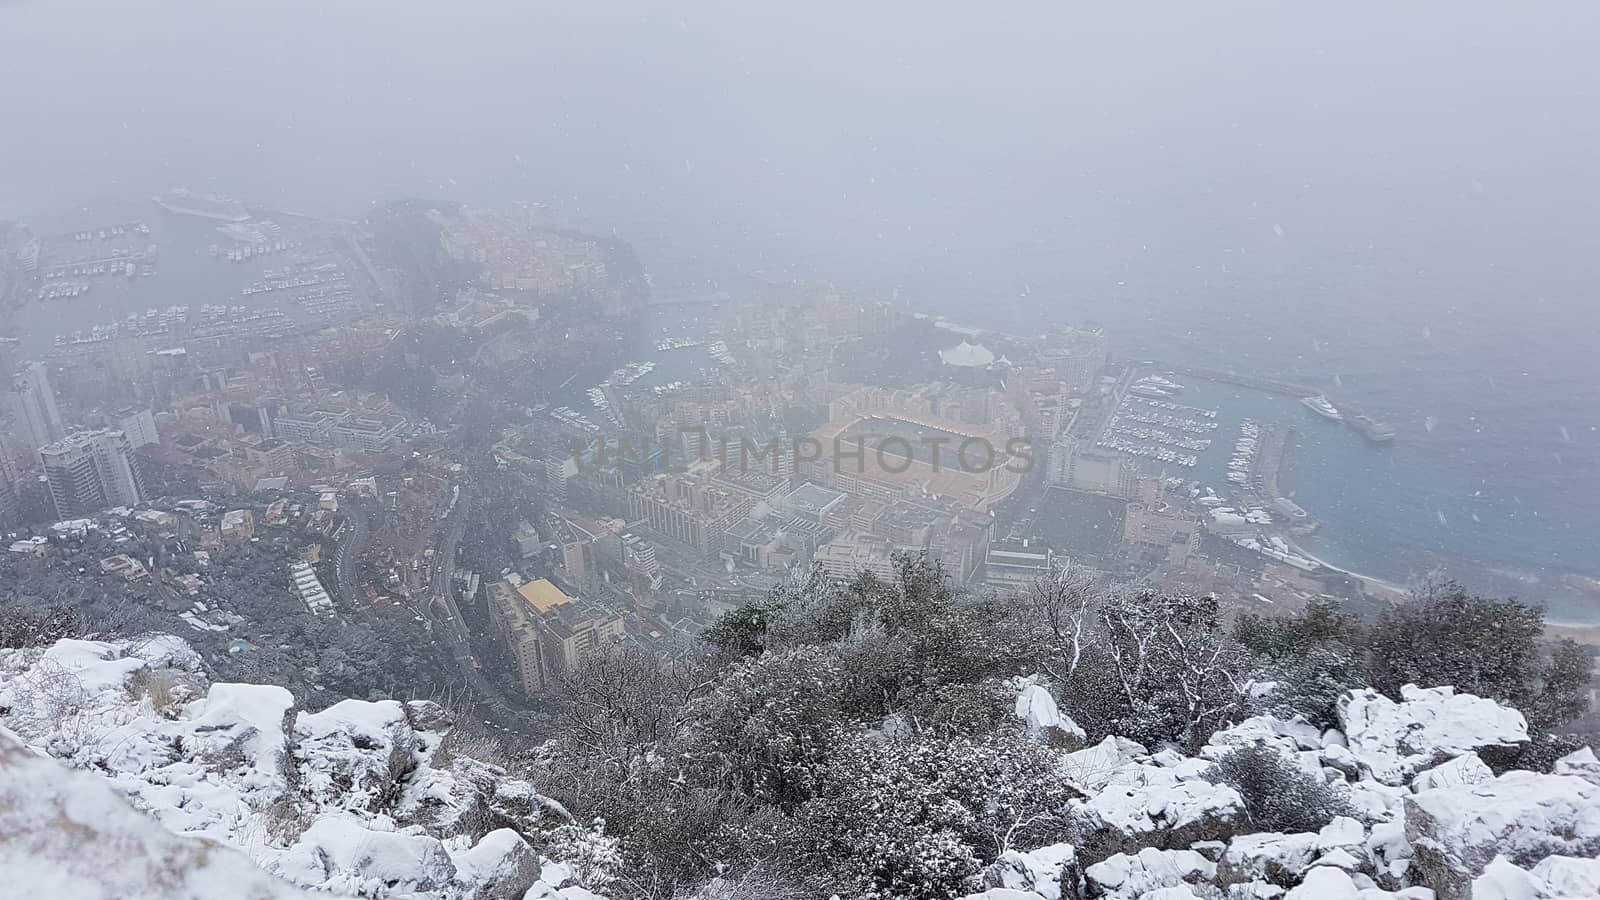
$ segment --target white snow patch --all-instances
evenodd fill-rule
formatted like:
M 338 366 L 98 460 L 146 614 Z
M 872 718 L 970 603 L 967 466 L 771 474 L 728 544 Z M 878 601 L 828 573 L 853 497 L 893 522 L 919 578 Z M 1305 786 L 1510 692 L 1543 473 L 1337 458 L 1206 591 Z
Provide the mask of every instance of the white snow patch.
M 1511 746 L 1528 741 L 1527 723 L 1520 712 L 1470 694 L 1458 694 L 1450 687 L 1425 689 L 1408 684 L 1401 689 L 1402 702 L 1397 703 L 1373 690 L 1349 691 L 1339 702 L 1339 713 L 1350 750 L 1374 779 L 1389 785 L 1401 785 L 1416 772 L 1446 759 L 1490 746 Z

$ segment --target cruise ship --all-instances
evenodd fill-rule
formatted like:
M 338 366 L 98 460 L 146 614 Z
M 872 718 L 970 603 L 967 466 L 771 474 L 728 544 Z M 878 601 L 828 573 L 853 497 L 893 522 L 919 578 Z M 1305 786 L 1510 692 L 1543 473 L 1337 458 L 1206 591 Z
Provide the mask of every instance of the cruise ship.
M 169 212 L 226 222 L 239 223 L 249 219 L 250 215 L 243 205 L 234 199 L 218 195 L 195 192 L 182 188 L 175 188 L 154 199 L 156 203 Z
M 1325 396 L 1318 395 L 1302 398 L 1301 404 L 1321 416 L 1336 421 L 1342 421 L 1343 415 Z

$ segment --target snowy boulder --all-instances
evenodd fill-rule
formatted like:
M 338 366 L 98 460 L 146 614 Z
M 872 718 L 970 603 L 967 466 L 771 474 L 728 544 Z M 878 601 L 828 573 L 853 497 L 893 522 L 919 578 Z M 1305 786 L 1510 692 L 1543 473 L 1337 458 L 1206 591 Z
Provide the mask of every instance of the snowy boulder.
M 1217 878 L 1221 883 L 1230 884 L 1264 881 L 1289 887 L 1298 883 L 1302 875 L 1319 854 L 1319 835 L 1314 833 L 1285 834 L 1273 832 L 1238 835 L 1231 841 L 1218 866 Z
M 1355 811 L 1357 818 L 1369 824 L 1391 821 L 1403 818 L 1403 802 L 1410 792 L 1406 786 L 1394 786 L 1371 780 L 1363 780 L 1347 784 L 1348 799 Z
M 211 900 L 222 896 L 250 900 L 312 900 L 314 896 L 260 870 L 244 854 L 207 840 L 175 836 L 129 806 L 101 777 L 70 770 L 23 747 L 8 731 L 0 728 L 0 868 L 5 896 L 83 900 Z
M 305 792 L 321 804 L 351 809 L 376 810 L 387 802 L 398 789 L 399 780 L 415 768 L 418 739 L 400 702 L 344 700 L 318 713 L 299 713 L 294 726 L 297 758 Z
M 1099 743 L 1079 750 L 1064 754 L 1060 767 L 1063 775 L 1073 787 L 1087 794 L 1097 793 L 1113 780 L 1121 769 L 1135 764 L 1140 757 L 1148 756 L 1148 750 L 1141 745 L 1120 737 L 1108 736 Z
M 1135 764 L 1122 767 L 1111 774 L 1102 788 L 1085 800 L 1073 800 L 1071 815 L 1077 826 L 1101 832 L 1107 838 L 1107 850 L 1133 852 L 1143 848 L 1173 849 L 1186 847 L 1198 841 L 1225 839 L 1238 831 L 1245 818 L 1242 798 L 1231 786 L 1214 784 L 1200 779 L 1181 779 L 1170 769 Z
M 385 895 L 445 891 L 455 879 L 456 869 L 442 842 L 430 837 L 372 830 L 363 822 L 350 816 L 331 815 L 316 822 L 301 835 L 299 840 L 270 865 L 276 873 L 299 885 L 333 893 L 374 896 L 382 889 Z
M 605 900 L 578 884 L 567 864 L 546 862 L 542 876 L 525 894 L 523 900 Z M 745 896 L 743 885 L 720 878 L 715 878 L 694 896 L 694 900 L 733 900 Z M 1038 900 L 1038 896 L 1019 891 L 1008 891 L 1018 896 Z
M 1081 746 L 1088 736 L 1079 725 L 1069 717 L 1061 713 L 1054 698 L 1048 689 L 1040 684 L 1025 681 L 1021 686 L 1015 705 L 1015 716 L 1025 723 L 1030 734 L 1055 743 Z
M 1431 789 L 1475 784 L 1494 779 L 1493 771 L 1474 753 L 1467 753 L 1419 773 L 1412 779 L 1410 787 L 1413 792 L 1420 792 Z
M 1567 898 L 1589 898 L 1600 897 L 1600 859 L 1563 856 L 1549 856 L 1531 869 L 1531 874 L 1542 884 L 1548 896 Z
M 4 710 L 8 726 L 29 743 L 50 743 L 53 756 L 70 757 L 94 745 L 125 718 L 124 712 L 130 701 L 129 684 L 135 674 L 150 667 L 148 661 L 126 654 L 126 644 L 78 640 L 62 640 L 44 650 L 29 649 L 6 652 L 5 678 L 0 681 L 0 710 Z
M 1473 900 L 1540 900 L 1547 895 L 1531 873 L 1501 857 L 1495 857 L 1484 869 L 1482 874 L 1472 880 L 1468 896 Z
M 1450 687 L 1425 689 L 1407 684 L 1401 691 L 1402 700 L 1398 703 L 1372 689 L 1351 691 L 1339 700 L 1338 710 L 1350 751 L 1373 778 L 1388 785 L 1402 785 L 1415 773 L 1450 758 L 1487 747 L 1514 746 L 1529 740 L 1526 721 L 1520 712 L 1470 694 L 1458 694 Z
M 151 665 L 148 661 L 136 655 L 129 654 L 127 644 L 94 641 L 65 639 L 57 642 L 44 652 L 35 670 L 58 672 L 72 678 L 86 694 L 93 695 L 124 688 L 132 674 Z
M 1353 780 L 1360 777 L 1361 769 L 1361 762 L 1345 744 L 1331 744 L 1324 747 L 1318 755 L 1323 768 L 1331 768 L 1339 772 L 1342 777 Z
M 1114 897 L 1140 897 L 1155 889 L 1185 886 L 1214 880 L 1217 866 L 1200 854 L 1191 850 L 1161 850 L 1146 848 L 1135 854 L 1118 853 L 1088 868 L 1085 872 L 1088 881 L 1099 894 Z
M 604 900 L 606 899 L 576 884 L 570 884 L 558 888 L 541 879 L 534 884 L 524 896 L 523 900 Z M 1028 900 L 1039 900 L 1038 895 L 1017 891 L 1004 891 L 1004 893 Z M 977 898 L 985 895 L 970 895 Z
M 1478 784 L 1432 788 L 1407 798 L 1405 805 L 1406 834 L 1413 848 L 1415 864 L 1443 900 L 1461 900 L 1469 895 L 1471 882 L 1500 854 L 1516 865 L 1532 865 L 1551 855 L 1590 857 L 1600 855 L 1600 787 L 1578 777 L 1512 771 Z
M 1324 852 L 1313 861 L 1313 867 L 1331 866 L 1349 872 L 1359 872 L 1363 867 L 1363 863 L 1355 854 L 1344 848 L 1336 848 Z
M 1299 885 L 1289 890 L 1284 900 L 1356 900 L 1359 894 L 1359 889 L 1349 873 L 1336 867 L 1319 866 L 1308 871 Z
M 145 661 L 151 668 L 170 669 L 190 673 L 201 673 L 205 668 L 200 654 L 181 638 L 166 634 L 156 634 L 125 642 L 126 655 Z
M 1288 891 L 1283 900 L 1434 900 L 1434 892 L 1424 887 L 1414 887 L 1392 892 L 1371 885 L 1370 880 L 1359 874 L 1351 874 L 1334 867 L 1318 866 L 1308 871 L 1300 885 Z
M 539 878 L 541 871 L 537 854 L 521 836 L 509 829 L 498 829 L 487 834 L 474 846 L 454 858 L 458 880 L 471 887 L 470 900 L 520 900 Z
M 1214 733 L 1199 753 L 1202 758 L 1215 760 L 1231 750 L 1259 743 L 1265 743 L 1275 747 L 1287 756 L 1303 751 L 1319 751 L 1323 748 L 1322 731 L 1299 717 L 1286 721 L 1270 716 L 1252 716 L 1224 730 Z
M 1358 821 L 1348 816 L 1337 816 L 1319 830 L 1317 847 L 1323 851 L 1340 848 L 1364 847 L 1367 836 L 1366 828 Z
M 1553 767 L 1553 775 L 1570 775 L 1583 778 L 1592 783 L 1600 785 L 1600 762 L 1592 748 L 1586 746 L 1557 760 Z
M 1050 900 L 1060 900 L 1064 878 L 1073 886 L 1067 896 L 1076 897 L 1081 893 L 1075 889 L 1081 881 L 1075 847 L 1068 843 L 1060 843 L 1028 851 L 1008 850 L 983 871 L 982 883 L 986 886 L 1028 891 Z
M 1404 820 L 1396 820 L 1374 824 L 1364 846 L 1379 885 L 1391 888 L 1399 888 L 1409 884 L 1409 875 L 1413 850 L 1405 834 Z
M 237 684 L 222 683 L 211 685 L 204 699 L 195 701 L 184 708 L 182 717 L 188 725 L 186 739 L 192 756 L 201 764 L 211 768 L 245 767 L 251 770 L 247 778 L 258 787 L 278 787 L 282 785 L 282 766 L 288 750 L 284 725 L 286 716 L 295 700 L 288 690 L 274 685 Z

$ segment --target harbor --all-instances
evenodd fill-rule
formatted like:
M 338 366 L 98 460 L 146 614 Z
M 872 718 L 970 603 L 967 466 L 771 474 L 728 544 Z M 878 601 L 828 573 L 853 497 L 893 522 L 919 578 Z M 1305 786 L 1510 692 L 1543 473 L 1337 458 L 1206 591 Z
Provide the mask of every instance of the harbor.
M 1274 379 L 1194 366 L 1160 364 L 1159 368 L 1172 373 L 1224 384 L 1290 397 L 1300 400 L 1320 415 L 1343 423 L 1374 443 L 1383 444 L 1395 440 L 1396 432 L 1393 426 L 1362 413 L 1354 404 L 1346 400 L 1333 401 L 1323 391 L 1292 383 Z
M 152 229 L 143 220 L 133 219 L 110 224 L 43 235 L 23 251 L 24 265 L 37 272 L 37 286 L 31 297 L 33 302 L 45 303 L 75 299 L 91 293 L 98 284 L 125 284 L 130 280 L 155 275 L 159 248 L 152 238 Z
M 119 340 L 155 349 L 193 337 L 249 336 L 267 339 L 356 317 L 371 306 L 372 291 L 367 271 L 348 252 L 350 244 L 338 226 L 262 211 L 235 218 L 232 206 L 199 199 L 185 205 L 164 194 L 159 210 L 147 201 L 122 201 L 61 216 L 23 250 L 23 264 L 35 277 L 8 314 L 13 330 L 30 352 L 63 360 Z M 213 208 L 227 215 L 208 215 Z

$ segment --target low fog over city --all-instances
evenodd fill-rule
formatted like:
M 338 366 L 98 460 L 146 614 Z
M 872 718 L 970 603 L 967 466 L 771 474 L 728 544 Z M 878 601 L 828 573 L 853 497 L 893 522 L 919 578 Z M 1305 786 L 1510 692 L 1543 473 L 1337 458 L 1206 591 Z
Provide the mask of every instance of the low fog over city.
M 1600 773 L 1593 652 L 1600 635 L 1600 367 L 1593 358 L 1600 198 L 1600 10 L 1584 3 L 1237 4 L 877 3 L 116 3 L 103 0 L 9 0 L 0 14 L 0 865 L 20 897 L 810 898 L 1555 898 L 1600 896 Z

